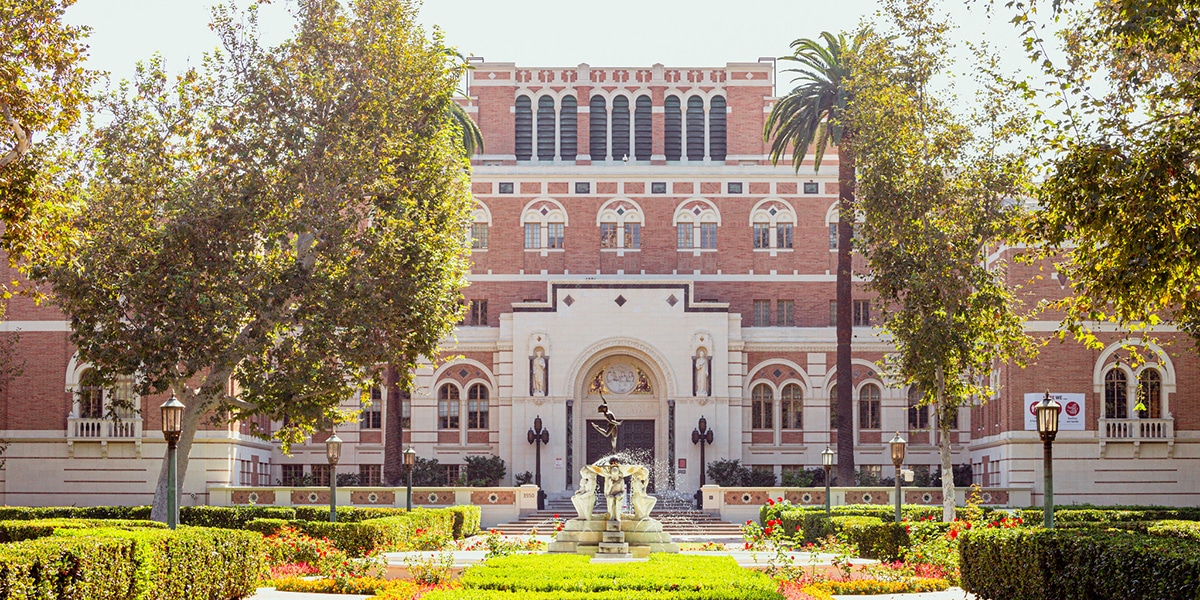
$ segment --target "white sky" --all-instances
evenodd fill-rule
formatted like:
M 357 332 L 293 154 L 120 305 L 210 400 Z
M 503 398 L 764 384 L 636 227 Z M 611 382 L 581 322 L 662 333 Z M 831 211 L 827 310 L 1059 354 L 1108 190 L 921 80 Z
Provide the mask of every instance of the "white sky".
M 878 7 L 870 0 L 753 0 L 736 2 L 709 0 L 610 0 L 582 2 L 568 0 L 426 0 L 419 19 L 428 26 L 440 26 L 448 41 L 464 54 L 526 66 L 572 66 L 585 61 L 594 66 L 648 66 L 659 61 L 668 66 L 722 66 L 727 62 L 744 62 L 788 53 L 792 39 L 818 36 L 821 31 L 849 31 Z M 80 0 L 67 12 L 67 21 L 92 27 L 89 67 L 110 72 L 114 79 L 131 78 L 135 63 L 159 51 L 172 72 L 199 62 L 202 53 L 218 44 L 208 25 L 212 0 Z M 1026 67 L 1015 28 L 1008 24 L 1003 2 L 995 1 L 1003 18 L 986 18 L 987 0 L 942 0 L 942 6 L 960 28 L 954 37 L 976 41 L 985 38 L 1013 69 Z M 282 39 L 291 31 L 288 0 L 279 0 L 262 7 L 261 29 L 267 42 Z M 780 92 L 787 90 L 788 79 L 780 78 Z

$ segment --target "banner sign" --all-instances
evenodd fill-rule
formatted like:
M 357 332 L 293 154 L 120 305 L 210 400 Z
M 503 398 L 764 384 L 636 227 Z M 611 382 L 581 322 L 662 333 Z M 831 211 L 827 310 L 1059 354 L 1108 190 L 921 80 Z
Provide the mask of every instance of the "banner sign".
M 1059 418 L 1059 431 L 1085 431 L 1085 394 L 1079 393 L 1050 393 L 1051 397 L 1060 405 Z M 1025 402 L 1024 425 L 1024 430 L 1037 431 L 1036 405 L 1041 402 L 1044 397 L 1044 393 L 1026 393 L 1024 397 Z

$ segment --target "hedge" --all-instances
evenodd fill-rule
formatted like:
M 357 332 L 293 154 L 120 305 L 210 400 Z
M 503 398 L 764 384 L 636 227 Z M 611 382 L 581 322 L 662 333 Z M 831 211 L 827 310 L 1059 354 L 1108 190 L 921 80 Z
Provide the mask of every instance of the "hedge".
M 395 516 L 356 522 L 331 522 L 273 519 L 258 519 L 248 522 L 244 528 L 266 535 L 273 535 L 286 525 L 313 537 L 329 539 L 337 548 L 354 556 L 365 556 L 377 551 L 404 550 L 420 529 L 450 538 L 453 533 L 456 513 L 446 509 L 416 509 L 410 513 L 401 513 Z
M 982 598 L 997 600 L 1052 600 L 1062 598 L 1085 598 L 1099 600 L 1146 600 L 1168 598 L 1200 598 L 1200 543 L 1179 539 L 1167 539 L 1134 533 L 1032 528 L 986 528 L 970 530 L 959 537 L 960 565 L 962 587 Z
M 765 524 L 768 520 L 779 519 L 787 532 L 794 532 L 796 526 L 803 526 L 806 514 L 824 517 L 825 511 L 823 507 L 798 507 L 782 503 L 760 507 L 760 524 Z M 864 505 L 860 504 L 832 507 L 831 516 L 856 516 L 875 517 L 885 521 L 892 521 L 894 517 L 894 506 Z M 933 517 L 940 520 L 942 513 L 942 506 L 902 505 L 902 518 L 912 521 Z
M 454 539 L 461 539 L 472 536 L 479 533 L 482 514 L 481 507 L 474 505 L 457 505 L 446 508 L 453 514 L 454 521 L 453 526 L 453 535 Z
M 393 507 L 372 507 L 338 506 L 337 511 L 337 521 L 348 523 L 393 516 L 404 514 L 408 512 L 403 508 Z M 295 514 L 293 518 L 299 520 L 328 522 L 330 514 L 328 505 L 313 505 L 311 506 L 297 506 L 293 507 Z
M 148 528 L 161 529 L 166 527 L 163 523 L 152 521 L 130 520 L 76 519 L 40 519 L 38 520 L 18 520 L 0 521 L 0 543 L 5 543 L 36 539 L 52 535 L 56 530 L 65 529 L 84 529 L 102 527 L 107 527 L 128 529 L 135 528 Z
M 911 543 L 906 525 L 892 521 L 885 521 L 875 517 L 834 517 L 830 519 L 836 536 L 841 540 L 853 544 L 858 550 L 861 557 L 890 561 L 900 560 L 903 552 Z
M 835 594 L 846 596 L 871 595 L 875 596 L 884 595 L 922 593 L 944 591 L 950 587 L 950 583 L 944 579 L 922 578 L 913 578 L 901 581 L 863 580 L 839 581 L 826 581 L 803 586 L 802 591 L 816 600 L 833 600 Z
M 173 531 L 159 529 L 116 529 L 110 528 L 83 530 L 59 529 L 52 537 L 0 545 L 0 599 L 185 600 L 200 598 L 219 600 L 245 597 L 253 594 L 261 574 L 262 538 L 249 532 L 186 527 Z
M 1055 524 L 1074 522 L 1121 522 L 1169 520 L 1200 521 L 1200 507 L 1142 507 L 1130 506 L 1096 507 L 1081 505 L 1077 506 L 1055 508 Z M 1036 508 L 1022 510 L 1020 515 L 1026 523 L 1039 524 L 1044 522 L 1044 509 Z
M 184 525 L 233 529 L 240 529 L 250 520 L 263 518 L 296 519 L 296 511 L 289 507 L 261 506 L 239 506 L 231 507 L 209 506 L 185 506 L 180 508 L 180 524 Z M 127 507 L 113 506 L 102 506 L 98 507 L 0 507 L 0 520 L 82 519 L 127 520 L 150 520 L 151 507 L 145 506 Z
M 1175 538 L 1180 538 L 1200 542 L 1200 522 L 1176 520 L 1168 520 L 1149 524 L 1147 528 L 1147 533 L 1156 537 Z
M 578 598 L 713 598 L 780 599 L 775 582 L 765 574 L 742 568 L 729 556 L 699 556 L 655 553 L 645 562 L 607 564 L 590 562 L 590 557 L 579 555 L 518 555 L 492 558 L 482 565 L 464 571 L 460 579 L 462 590 L 450 590 L 444 595 L 427 594 L 425 598 Z M 480 589 L 490 593 L 479 594 Z

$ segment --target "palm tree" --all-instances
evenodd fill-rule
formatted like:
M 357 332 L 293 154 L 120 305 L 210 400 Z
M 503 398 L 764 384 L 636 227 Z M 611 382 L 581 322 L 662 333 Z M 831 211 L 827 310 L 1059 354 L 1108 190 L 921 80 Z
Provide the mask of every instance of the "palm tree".
M 484 144 L 481 132 L 474 120 L 470 117 L 464 107 L 457 102 L 451 100 L 448 111 L 450 118 L 454 121 L 458 123 L 462 131 L 462 138 L 461 143 L 467 155 L 472 157 L 475 153 L 484 151 Z
M 837 475 L 843 486 L 854 481 L 853 393 L 851 339 L 852 335 L 851 256 L 853 231 L 855 166 L 851 145 L 853 131 L 844 125 L 849 99 L 845 85 L 850 77 L 848 60 L 855 52 L 858 40 L 847 40 L 846 35 L 821 32 L 821 41 L 800 38 L 792 43 L 793 54 L 780 59 L 799 63 L 800 67 L 784 71 L 797 74 L 793 81 L 799 84 L 775 104 L 764 125 L 764 139 L 771 142 L 771 159 L 775 165 L 783 155 L 791 151 L 793 168 L 798 172 L 811 146 L 815 156 L 815 170 L 819 170 L 827 146 L 832 144 L 838 148 L 839 218 L 837 229 L 836 320 L 837 354 Z

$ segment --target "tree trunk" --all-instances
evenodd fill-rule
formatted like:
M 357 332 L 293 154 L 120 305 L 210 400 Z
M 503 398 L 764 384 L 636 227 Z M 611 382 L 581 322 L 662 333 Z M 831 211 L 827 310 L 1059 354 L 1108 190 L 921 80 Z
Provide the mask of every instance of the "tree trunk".
M 190 451 L 203 414 L 203 408 L 199 398 L 185 386 L 180 386 L 180 390 L 185 390 L 180 401 L 185 404 L 182 420 L 182 428 L 181 435 L 177 448 L 177 477 L 178 505 L 182 506 L 182 490 L 189 459 Z M 166 522 L 167 518 L 167 493 L 168 463 L 169 453 L 165 451 L 156 488 L 152 507 L 151 520 Z
M 389 367 L 386 376 L 387 387 L 384 434 L 385 438 L 384 452 L 383 475 L 384 485 L 396 486 L 403 476 L 403 439 L 402 404 L 403 400 L 401 388 L 398 384 L 398 374 L 394 367 Z
M 947 417 L 947 400 L 945 394 L 944 370 L 939 366 L 936 373 L 937 379 L 937 395 L 935 413 L 938 419 L 939 444 L 941 463 L 943 502 L 943 522 L 952 522 L 955 518 L 956 508 L 955 487 L 953 473 L 949 425 L 950 421 Z
M 855 167 L 848 133 L 839 142 L 839 211 L 836 285 L 837 393 L 837 473 L 840 486 L 852 485 L 855 479 L 853 412 L 852 339 L 852 247 L 853 243 Z

